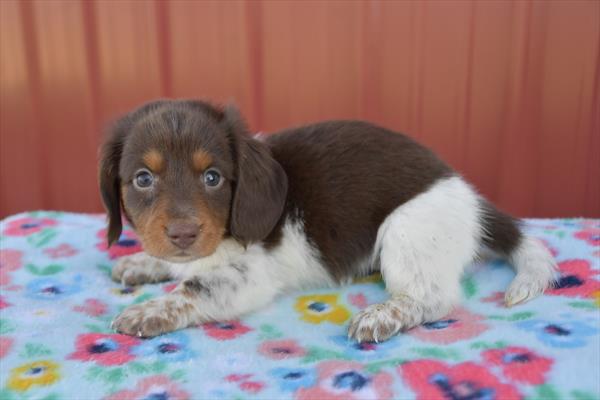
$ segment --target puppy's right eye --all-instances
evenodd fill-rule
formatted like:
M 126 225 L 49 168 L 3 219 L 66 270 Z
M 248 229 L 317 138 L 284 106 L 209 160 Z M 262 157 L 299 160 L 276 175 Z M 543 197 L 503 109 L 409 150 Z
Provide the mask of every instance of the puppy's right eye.
M 134 186 L 135 186 L 140 189 L 146 189 L 151 187 L 154 183 L 154 176 L 147 170 L 141 170 L 136 173 L 134 181 Z

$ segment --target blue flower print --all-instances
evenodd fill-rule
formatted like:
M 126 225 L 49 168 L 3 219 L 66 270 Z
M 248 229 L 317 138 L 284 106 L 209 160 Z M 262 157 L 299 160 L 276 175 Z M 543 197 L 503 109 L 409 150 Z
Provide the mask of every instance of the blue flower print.
M 27 296 L 39 300 L 58 300 L 66 297 L 81 291 L 81 276 L 76 276 L 71 284 L 61 282 L 53 278 L 42 278 L 33 280 L 28 283 L 26 287 Z
M 177 332 L 156 337 L 152 339 L 146 340 L 132 349 L 132 353 L 141 357 L 155 357 L 163 361 L 172 362 L 185 361 L 193 358 L 196 354 L 189 349 L 189 340 L 187 336 L 181 332 Z
M 597 334 L 598 329 L 579 321 L 569 321 L 557 322 L 538 320 L 530 320 L 518 323 L 517 326 L 522 329 L 534 332 L 539 340 L 549 346 L 563 348 L 571 348 L 584 346 L 587 341 L 587 337 Z
M 295 368 L 277 368 L 270 371 L 270 374 L 276 378 L 282 391 L 293 392 L 301 388 L 308 388 L 315 385 L 317 381 L 317 374 L 313 369 Z
M 354 340 L 349 339 L 343 335 L 332 336 L 328 339 L 334 343 L 342 347 L 346 356 L 351 359 L 358 359 L 360 360 L 377 358 L 385 356 L 390 348 L 398 348 L 397 338 L 393 338 L 387 341 L 381 343 L 367 342 L 358 343 Z

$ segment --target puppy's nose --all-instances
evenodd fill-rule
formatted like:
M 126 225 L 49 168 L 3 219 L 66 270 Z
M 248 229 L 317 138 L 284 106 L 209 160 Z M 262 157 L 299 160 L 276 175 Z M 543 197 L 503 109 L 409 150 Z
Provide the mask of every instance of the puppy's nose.
M 198 235 L 200 229 L 199 225 L 191 223 L 181 222 L 177 222 L 167 225 L 166 233 L 172 243 L 176 246 L 181 249 L 185 249 L 191 246 L 195 241 Z

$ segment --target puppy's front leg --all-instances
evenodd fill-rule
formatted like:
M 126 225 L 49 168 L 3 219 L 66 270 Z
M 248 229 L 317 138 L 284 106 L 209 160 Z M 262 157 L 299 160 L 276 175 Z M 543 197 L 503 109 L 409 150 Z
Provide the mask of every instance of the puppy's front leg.
M 113 321 L 113 328 L 121 333 L 143 337 L 151 337 L 201 323 L 211 321 L 229 320 L 268 304 L 279 292 L 282 287 L 269 274 L 265 263 L 257 262 L 253 264 L 240 261 L 220 266 L 183 281 L 175 290 L 167 295 L 127 308 Z
M 146 283 L 154 283 L 166 281 L 172 279 L 168 263 L 157 258 L 150 256 L 146 252 L 141 252 L 132 255 L 119 258 L 112 270 L 112 279 L 115 281 L 127 286 L 139 285 Z

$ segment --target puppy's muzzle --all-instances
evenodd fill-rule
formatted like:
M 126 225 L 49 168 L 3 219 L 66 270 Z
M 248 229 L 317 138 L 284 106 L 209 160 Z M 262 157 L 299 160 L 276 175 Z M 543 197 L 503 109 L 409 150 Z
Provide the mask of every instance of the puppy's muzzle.
M 200 231 L 200 225 L 192 223 L 186 222 L 173 222 L 168 224 L 166 228 L 166 234 L 170 240 L 172 244 L 179 248 L 183 250 L 189 248 L 196 240 Z

